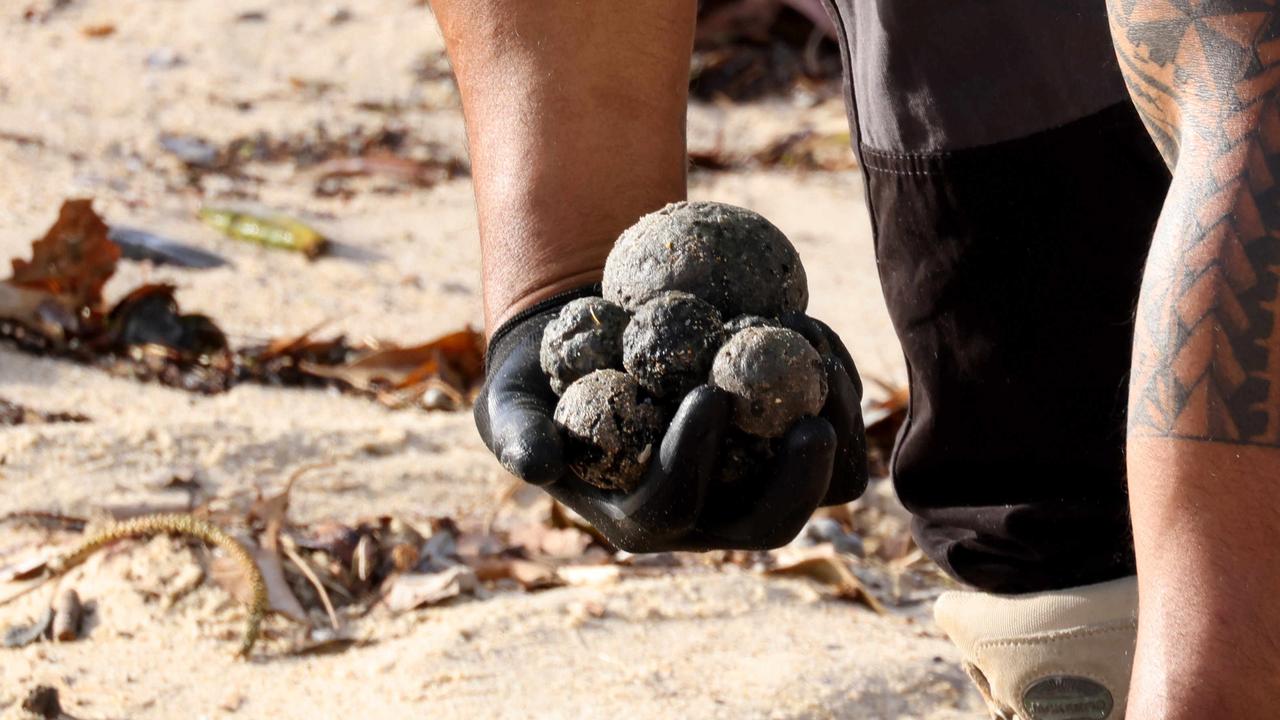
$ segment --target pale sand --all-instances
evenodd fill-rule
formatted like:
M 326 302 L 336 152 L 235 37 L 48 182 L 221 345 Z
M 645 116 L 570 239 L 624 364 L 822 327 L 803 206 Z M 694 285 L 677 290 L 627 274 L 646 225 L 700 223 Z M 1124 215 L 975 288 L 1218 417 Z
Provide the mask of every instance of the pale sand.
M 25 23 L 18 2 L 0 10 L 0 132 L 39 137 L 44 147 L 0 139 L 0 259 L 25 254 L 67 196 L 94 196 L 107 221 L 161 232 L 226 255 L 235 267 L 199 273 L 127 262 L 108 288 L 114 298 L 145 280 L 175 282 L 185 310 L 210 314 L 240 342 L 299 332 L 324 321 L 327 331 L 412 342 L 480 320 L 473 204 L 466 179 L 399 195 L 368 192 L 385 181 L 362 180 L 352 201 L 312 197 L 311 178 L 284 165 L 253 168 L 266 182 L 250 188 L 261 206 L 304 216 L 354 251 L 315 262 L 222 239 L 192 218 L 203 199 L 180 187 L 179 165 L 156 142 L 160 132 L 195 133 L 219 142 L 252 132 L 301 133 L 322 120 L 332 134 L 383 124 L 385 116 L 355 107 L 364 100 L 408 106 L 398 117 L 414 132 L 461 152 L 462 128 L 450 83 L 414 79 L 413 63 L 439 53 L 441 42 L 430 13 L 405 0 L 247 2 L 243 0 L 79 0 L 44 24 Z M 92 562 L 69 579 L 99 608 L 88 640 L 0 651 L 0 714 L 16 716 L 16 702 L 38 681 L 61 687 L 68 711 L 80 718 L 333 717 L 974 718 L 978 707 L 949 647 L 920 609 L 882 619 L 857 606 L 826 600 L 806 581 L 765 579 L 744 571 L 696 572 L 530 594 L 506 593 L 395 617 L 377 610 L 354 629 L 376 643 L 328 657 L 278 658 L 268 645 L 254 663 L 235 662 L 228 654 L 242 614 L 208 583 L 167 609 L 140 592 L 189 565 L 189 551 L 161 539 Z M 508 480 L 477 439 L 469 414 L 393 413 L 362 399 L 322 392 L 245 386 L 212 398 L 111 378 L 100 371 L 0 349 L 0 396 L 44 410 L 75 410 L 93 417 L 91 424 L 25 426 L 0 430 L 0 514 L 27 508 L 86 514 L 99 506 L 153 500 L 157 478 L 190 467 L 216 495 L 276 486 L 292 468 L 322 459 L 334 464 L 311 475 L 295 495 L 291 517 L 301 522 L 392 513 L 414 517 L 483 514 Z M 879 293 L 861 188 L 855 173 L 809 175 L 745 172 L 695 176 L 694 196 L 748 205 L 770 217 L 796 241 L 810 274 L 813 312 L 843 334 L 863 372 L 900 382 L 904 371 Z M 839 125 L 839 99 L 806 111 L 780 101 L 744 108 L 697 107 L 690 116 L 693 142 L 750 150 L 802 123 Z M 38 598 L 0 609 L 0 627 L 30 616 Z M 0 524 L 0 552 L 31 541 L 31 534 Z M 310 99 L 289 80 L 332 82 L 331 90 Z M 80 28 L 105 23 L 118 26 L 109 38 L 87 39 Z M 166 53 L 184 60 L 171 69 L 148 68 L 146 58 Z M 209 202 L 237 187 L 216 177 L 205 185 Z M 234 23 L 238 13 L 265 11 L 264 22 Z M 601 620 L 580 612 L 586 602 L 605 607 Z M 331 15 L 345 6 L 354 17 L 332 26 Z

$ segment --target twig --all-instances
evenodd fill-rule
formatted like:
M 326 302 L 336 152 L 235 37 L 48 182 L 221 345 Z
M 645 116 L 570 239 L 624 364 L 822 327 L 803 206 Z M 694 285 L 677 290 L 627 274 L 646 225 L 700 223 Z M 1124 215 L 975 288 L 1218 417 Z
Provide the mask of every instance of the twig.
M 334 630 L 340 630 L 340 624 L 325 587 L 310 567 L 308 562 L 295 551 L 289 542 L 283 542 L 281 547 L 286 556 L 295 564 L 317 591 L 319 595 Z
M 90 536 L 48 563 L 49 575 L 40 582 L 12 596 L 0 601 L 0 605 L 6 604 L 32 591 L 50 580 L 61 577 L 90 558 L 95 552 L 119 540 L 163 534 L 175 534 L 195 538 L 224 549 L 248 575 L 252 593 L 245 630 L 237 654 L 241 657 L 248 657 L 260 634 L 261 625 L 268 608 L 268 599 L 266 585 L 261 572 L 248 550 L 239 542 L 215 525 L 188 514 L 153 514 L 111 524 Z

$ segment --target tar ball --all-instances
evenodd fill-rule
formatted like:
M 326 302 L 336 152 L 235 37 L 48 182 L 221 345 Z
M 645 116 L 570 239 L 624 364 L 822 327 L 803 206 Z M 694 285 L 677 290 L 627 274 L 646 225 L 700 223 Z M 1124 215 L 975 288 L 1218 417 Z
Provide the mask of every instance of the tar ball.
M 725 338 L 731 337 L 739 331 L 752 327 L 773 327 L 775 328 L 784 326 L 779 321 L 769 318 L 753 315 L 741 315 L 724 324 Z
M 753 435 L 769 438 L 781 436 L 797 420 L 803 417 L 817 415 L 825 403 L 828 387 L 822 359 L 803 336 L 792 330 L 777 328 L 748 328 L 734 335 L 718 352 L 711 371 L 712 384 L 728 392 L 733 397 L 733 421 L 736 426 Z
M 637 309 L 623 335 L 623 365 L 642 387 L 658 398 L 677 400 L 694 388 L 706 382 L 716 353 L 724 338 L 721 316 L 712 305 L 688 293 L 680 292 L 666 292 L 657 296 Z
M 589 297 L 575 300 L 564 305 L 560 312 L 544 329 L 540 350 L 540 364 L 554 391 L 560 395 L 573 382 L 597 370 L 622 368 L 622 336 L 630 317 L 622 308 L 599 297 Z
M 661 437 L 662 426 L 659 408 L 640 398 L 640 388 L 634 379 L 622 372 L 614 370 L 599 370 L 579 379 L 566 389 L 554 411 L 554 419 L 565 435 L 565 454 L 570 469 L 587 483 L 601 488 L 629 491 L 638 486 Z
M 725 319 L 745 314 L 775 316 L 787 310 L 804 311 L 808 302 L 807 278 L 796 249 L 781 231 L 758 213 L 730 205 L 712 202 L 680 202 L 645 216 L 621 234 L 606 262 L 603 279 L 604 297 L 632 311 L 667 290 L 686 291 L 714 305 Z

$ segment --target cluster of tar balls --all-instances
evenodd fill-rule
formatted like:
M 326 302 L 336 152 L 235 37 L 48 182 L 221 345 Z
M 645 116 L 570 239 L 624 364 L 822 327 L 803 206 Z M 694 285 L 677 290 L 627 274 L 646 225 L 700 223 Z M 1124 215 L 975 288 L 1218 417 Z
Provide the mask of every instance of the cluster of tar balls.
M 713 202 L 675 203 L 646 216 L 622 234 L 605 263 L 602 297 L 583 298 L 566 304 L 545 329 L 540 350 L 541 366 L 560 399 L 553 416 L 565 435 L 568 464 L 582 480 L 606 489 L 632 490 L 639 484 L 681 400 L 693 389 L 708 382 L 732 395 L 734 432 L 726 440 L 720 465 L 721 480 L 734 482 L 772 454 L 773 444 L 798 418 L 819 413 L 828 392 L 822 357 L 800 333 L 784 328 L 779 318 L 806 310 L 808 295 L 806 276 L 795 249 L 782 232 L 758 214 L 741 208 Z

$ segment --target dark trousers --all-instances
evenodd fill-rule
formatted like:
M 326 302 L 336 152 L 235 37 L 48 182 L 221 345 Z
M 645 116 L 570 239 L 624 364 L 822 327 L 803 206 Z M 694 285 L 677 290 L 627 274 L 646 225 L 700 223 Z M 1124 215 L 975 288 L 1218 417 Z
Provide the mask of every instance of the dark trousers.
M 1110 42 L 1103 0 L 830 0 L 829 7 L 841 28 L 853 138 L 863 167 L 885 297 L 906 357 L 911 385 L 910 412 L 891 463 L 896 490 L 915 518 L 914 533 L 922 548 L 955 578 L 994 592 L 1029 592 L 1108 580 L 1134 572 L 1124 464 L 1125 415 L 1134 313 L 1145 257 L 1168 184 L 1168 174 L 1125 94 Z

